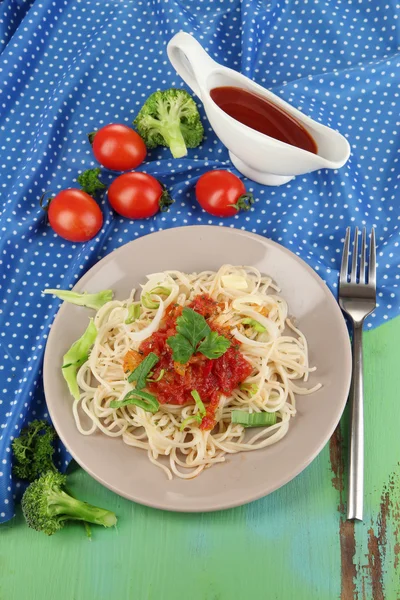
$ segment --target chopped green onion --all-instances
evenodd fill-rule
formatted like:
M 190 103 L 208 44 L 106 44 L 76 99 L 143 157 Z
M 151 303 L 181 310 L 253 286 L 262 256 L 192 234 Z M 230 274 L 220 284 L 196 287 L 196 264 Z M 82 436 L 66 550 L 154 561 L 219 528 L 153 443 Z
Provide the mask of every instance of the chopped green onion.
M 123 400 L 121 401 L 114 400 L 110 402 L 110 408 L 119 408 L 123 406 L 132 405 L 136 405 L 153 414 L 157 412 L 159 408 L 159 403 L 155 396 L 146 392 L 141 391 L 134 389 L 127 393 Z
M 276 413 L 259 412 L 255 413 L 249 413 L 239 410 L 233 410 L 231 414 L 231 422 L 234 424 L 238 424 L 244 427 L 262 427 L 274 425 L 277 421 Z
M 141 299 L 143 307 L 150 309 L 157 309 L 159 306 L 159 302 L 155 301 L 151 299 L 150 294 L 146 293 L 144 294 L 143 294 Z
M 242 319 L 242 323 L 246 325 L 250 325 L 254 330 L 260 333 L 262 333 L 266 331 L 266 326 L 265 328 L 262 324 L 255 320 L 251 318 L 244 318 L 246 319 Z
M 201 423 L 202 419 L 200 416 L 201 415 L 193 415 L 185 419 L 184 420 L 181 425 L 180 428 L 181 433 L 184 430 L 188 423 L 194 420 L 199 423 Z
M 257 384 L 253 383 L 251 384 L 247 383 L 243 383 L 238 387 L 243 391 L 248 392 L 251 397 L 255 395 L 258 391 L 258 387 Z
M 163 369 L 162 368 L 157 378 L 155 379 L 147 377 L 146 380 L 146 381 L 151 382 L 159 382 L 163 377 L 165 373 L 165 370 Z
M 163 295 L 167 297 L 171 294 L 171 289 L 163 286 L 157 286 L 150 291 L 150 294 Z
M 191 393 L 191 394 L 194 399 L 199 410 L 200 415 L 203 417 L 206 415 L 206 410 L 204 405 L 200 397 L 199 393 L 195 390 L 194 389 Z
M 128 382 L 133 383 L 131 382 L 136 381 L 136 389 L 139 390 L 145 387 L 146 383 L 146 379 L 150 372 L 153 368 L 159 361 L 159 357 L 154 353 L 150 352 L 142 362 L 131 373 L 128 378 Z
M 125 321 L 125 324 L 130 324 L 140 317 L 140 304 L 138 303 L 134 303 L 136 304 L 131 304 L 128 308 L 128 312 L 127 317 Z

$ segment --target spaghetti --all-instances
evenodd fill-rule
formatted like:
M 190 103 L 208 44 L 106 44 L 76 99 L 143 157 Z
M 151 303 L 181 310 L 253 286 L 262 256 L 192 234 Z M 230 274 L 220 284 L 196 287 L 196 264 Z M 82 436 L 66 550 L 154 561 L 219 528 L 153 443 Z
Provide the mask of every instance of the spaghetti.
M 288 306 L 269 277 L 262 276 L 256 268 L 225 265 L 218 270 L 189 274 L 171 271 L 149 275 L 138 300 L 134 289 L 127 301 L 109 301 L 97 311 L 94 321 L 98 332 L 88 360 L 80 368 L 76 377 L 81 395 L 73 403 L 73 412 L 78 430 L 88 436 L 99 430 L 110 437 L 120 437 L 128 445 L 146 450 L 150 461 L 162 469 L 171 480 L 173 476 L 185 479 L 196 477 L 206 468 L 226 460 L 226 455 L 264 448 L 279 441 L 288 433 L 290 419 L 296 415 L 296 395 L 309 394 L 319 389 L 320 385 L 309 388 L 298 386 L 299 381 L 307 382 L 309 373 L 315 369 L 308 365 L 308 350 L 305 336 L 288 319 Z M 174 361 L 169 345 L 168 328 L 176 332 L 176 317 L 188 306 L 204 315 L 211 329 L 229 340 L 230 346 L 225 355 L 213 361 L 196 352 L 185 367 Z M 160 402 L 155 413 L 135 404 L 112 407 L 136 387 L 128 380 L 126 370 L 131 357 L 138 359 L 130 368 L 134 368 L 153 349 L 161 361 L 147 380 L 145 390 L 154 393 Z M 274 424 L 250 431 L 233 417 L 244 413 L 270 413 Z M 197 374 L 198 387 L 203 390 L 202 400 L 207 412 L 206 418 L 188 391 L 194 379 L 193 373 Z M 90 419 L 90 427 L 86 430 L 81 423 L 82 412 Z M 209 378 L 210 386 L 198 379 L 203 372 Z M 222 381 L 225 367 L 225 381 L 234 382 L 234 389 Z M 137 319 L 128 317 L 137 313 Z

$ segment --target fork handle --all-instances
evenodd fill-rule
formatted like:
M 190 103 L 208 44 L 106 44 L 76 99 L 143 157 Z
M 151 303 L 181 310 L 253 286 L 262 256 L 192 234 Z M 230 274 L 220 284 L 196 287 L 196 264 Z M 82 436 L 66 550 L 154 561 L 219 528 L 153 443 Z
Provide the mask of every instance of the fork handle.
M 363 322 L 354 324 L 353 333 L 353 343 L 352 348 L 353 364 L 352 381 L 349 399 L 350 403 L 349 453 L 348 492 L 347 515 L 347 519 L 363 520 L 364 464 L 364 409 L 363 386 L 363 363 L 362 332 Z

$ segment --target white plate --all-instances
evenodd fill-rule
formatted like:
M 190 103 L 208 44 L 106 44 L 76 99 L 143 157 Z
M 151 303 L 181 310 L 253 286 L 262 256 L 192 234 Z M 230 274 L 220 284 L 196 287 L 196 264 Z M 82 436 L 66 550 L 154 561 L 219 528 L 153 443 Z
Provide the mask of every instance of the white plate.
M 127 498 L 146 505 L 167 510 L 196 512 L 218 510 L 240 505 L 264 496 L 282 486 L 298 474 L 317 456 L 329 439 L 339 421 L 347 399 L 351 375 L 351 352 L 349 338 L 342 314 L 331 292 L 315 272 L 299 258 L 283 247 L 263 237 L 234 229 L 208 226 L 196 226 L 171 229 L 152 234 L 129 243 L 108 255 L 85 274 L 75 286 L 74 291 L 96 292 L 111 287 L 117 300 L 127 298 L 131 289 L 145 281 L 146 274 L 172 269 L 188 272 L 217 269 L 224 263 L 255 266 L 264 274 L 270 275 L 280 287 L 282 296 L 288 301 L 290 313 L 308 339 L 310 363 L 318 368 L 310 379 L 310 386 L 318 381 L 323 384 L 322 389 L 312 395 L 297 397 L 298 414 L 292 420 L 288 434 L 279 442 L 262 450 L 228 456 L 226 462 L 212 467 L 193 480 L 176 479 L 169 481 L 161 470 L 149 462 L 145 451 L 127 446 L 118 438 L 107 437 L 100 433 L 85 437 L 77 431 L 71 410 L 72 400 L 61 372 L 62 356 L 74 341 L 83 334 L 92 310 L 65 303 L 61 306 L 51 329 L 47 344 L 44 363 L 44 383 L 46 398 L 51 417 L 61 439 L 77 462 L 91 475 L 108 488 Z

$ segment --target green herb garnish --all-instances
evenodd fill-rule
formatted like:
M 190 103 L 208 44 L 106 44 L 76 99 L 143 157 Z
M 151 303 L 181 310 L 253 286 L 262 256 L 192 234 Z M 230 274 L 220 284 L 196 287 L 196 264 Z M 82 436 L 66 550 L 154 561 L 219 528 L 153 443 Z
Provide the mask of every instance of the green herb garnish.
M 198 351 L 210 359 L 214 359 L 218 358 L 223 355 L 230 346 L 230 342 L 228 339 L 214 331 L 211 331 L 205 339 L 198 347 Z
M 184 364 L 188 362 L 194 352 L 193 346 L 191 345 L 190 341 L 186 339 L 182 334 L 178 334 L 174 336 L 167 339 L 167 344 L 172 348 L 173 352 L 173 357 L 174 361 Z
M 140 390 L 144 388 L 146 384 L 146 379 L 150 372 L 153 368 L 159 361 L 159 357 L 154 353 L 150 352 L 142 362 L 135 368 L 133 372 L 129 375 L 128 380 L 131 383 L 136 381 L 136 390 Z
M 157 412 L 159 408 L 159 403 L 155 396 L 146 392 L 135 389 L 127 393 L 123 400 L 119 401 L 115 400 L 110 402 L 110 408 L 118 408 L 129 405 L 136 405 L 153 414 Z
M 191 344 L 193 348 L 196 348 L 197 344 L 205 338 L 209 334 L 211 330 L 204 317 L 190 308 L 183 308 L 182 315 L 177 320 L 177 332 L 187 339 Z
M 177 320 L 177 334 L 168 338 L 166 343 L 173 349 L 173 359 L 177 362 L 184 364 L 187 363 L 193 354 L 198 351 L 205 355 L 207 358 L 214 359 L 223 355 L 230 346 L 230 341 L 217 333 L 212 331 L 203 316 L 191 309 L 187 307 L 183 309 L 182 314 Z

